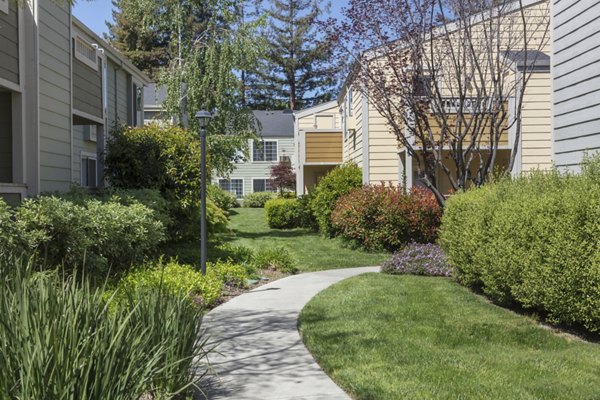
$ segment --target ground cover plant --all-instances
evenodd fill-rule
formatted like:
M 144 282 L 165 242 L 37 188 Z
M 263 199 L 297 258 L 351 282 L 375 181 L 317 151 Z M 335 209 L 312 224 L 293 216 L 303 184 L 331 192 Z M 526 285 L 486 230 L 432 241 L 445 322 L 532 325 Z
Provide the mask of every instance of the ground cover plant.
M 331 223 L 334 230 L 337 234 L 368 249 L 385 249 L 389 251 L 398 250 L 411 241 L 426 243 L 435 241 L 437 237 L 442 211 L 434 196 L 430 191 L 420 188 L 413 188 L 407 194 L 402 187 L 381 185 L 367 185 L 353 190 L 339 198 L 335 204 L 331 217 Z
M 561 334 L 541 326 L 534 320 L 497 307 L 447 278 L 403 275 L 367 274 L 343 281 L 318 294 L 301 312 L 299 328 L 305 343 L 320 365 L 352 397 L 359 400 L 436 399 L 505 399 L 509 400 L 532 399 L 597 399 L 600 394 L 600 345 Z
M 508 179 L 451 197 L 447 204 L 441 230 L 440 242 L 456 272 L 456 278 L 463 284 L 480 289 L 498 303 L 505 305 L 517 305 L 547 316 L 551 322 L 583 327 L 594 332 L 600 331 L 600 172 L 600 157 L 585 162 L 582 175 L 564 175 L 556 171 L 534 173 L 518 179 Z
M 203 371 L 192 371 L 193 360 L 206 354 L 204 341 L 199 334 L 203 311 L 184 297 L 155 288 L 127 293 L 118 303 L 113 296 L 107 298 L 102 287 L 93 287 L 80 276 L 66 277 L 62 273 L 54 271 L 37 272 L 38 265 L 26 264 L 17 259 L 1 259 L 0 264 L 0 379 L 0 399 L 50 399 L 67 398 L 89 400 L 110 398 L 126 400 L 144 398 L 170 399 L 188 393 Z
M 422 244 L 413 242 L 409 244 L 401 250 L 393 254 L 392 257 L 385 261 L 382 266 L 382 272 L 395 275 L 404 274 L 435 276 L 450 276 L 452 270 L 442 249 L 437 245 L 432 243 Z
M 266 222 L 264 209 L 239 208 L 231 211 L 230 222 L 231 233 L 222 235 L 222 240 L 229 245 L 236 246 L 243 246 L 254 251 L 264 248 L 270 248 L 280 246 L 286 248 L 297 263 L 299 272 L 316 271 L 326 269 L 379 265 L 390 255 L 384 252 L 369 252 L 345 247 L 345 243 L 339 239 L 325 239 L 320 234 L 309 228 L 299 228 L 287 230 L 271 229 Z

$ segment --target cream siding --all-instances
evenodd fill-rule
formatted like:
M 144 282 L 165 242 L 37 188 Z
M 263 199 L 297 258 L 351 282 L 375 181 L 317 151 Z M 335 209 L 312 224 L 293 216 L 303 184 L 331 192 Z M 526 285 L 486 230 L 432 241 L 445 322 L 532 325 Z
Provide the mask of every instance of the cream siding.
M 521 172 L 537 169 L 546 170 L 552 168 L 552 140 L 551 135 L 552 127 L 551 104 L 551 78 L 549 72 L 537 72 L 532 74 L 525 91 L 522 112 L 521 164 Z
M 397 141 L 395 135 L 391 133 L 387 120 L 379 114 L 372 105 L 369 105 L 369 183 L 378 183 L 383 182 L 397 185 L 399 180 L 398 175 L 398 165 L 399 161 Z
M 577 169 L 585 151 L 595 152 L 600 151 L 600 45 L 600 2 L 596 0 L 582 0 L 578 1 L 562 0 L 555 0 L 553 12 L 554 20 L 553 41 L 553 105 L 554 127 L 554 160 L 558 167 Z
M 353 87 L 352 94 L 351 115 L 347 112 L 347 132 L 345 136 L 343 159 L 354 163 L 362 167 L 362 123 L 363 119 L 362 110 L 362 100 L 363 96 L 360 91 Z M 348 102 L 348 93 L 343 101 Z
M 70 6 L 46 1 L 39 3 L 39 125 L 40 150 L 39 154 L 40 176 L 40 191 L 65 191 L 69 189 L 71 181 L 71 125 L 72 121 L 71 110 L 71 71 Z
M 0 43 L 3 43 L 0 47 L 0 78 L 4 79 L 15 84 L 19 84 L 19 27 L 18 8 L 17 3 L 13 1 L 9 1 L 9 10 L 8 15 L 0 11 Z

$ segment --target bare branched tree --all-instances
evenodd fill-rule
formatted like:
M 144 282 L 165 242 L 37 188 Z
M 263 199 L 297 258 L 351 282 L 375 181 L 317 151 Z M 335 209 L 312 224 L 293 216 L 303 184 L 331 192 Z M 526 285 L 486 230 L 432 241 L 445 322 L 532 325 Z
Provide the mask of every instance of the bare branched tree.
M 367 97 L 372 105 L 385 119 L 400 145 L 415 159 L 419 181 L 433 192 L 440 203 L 445 201 L 438 183 L 443 178 L 453 191 L 484 184 L 497 167 L 499 149 L 508 147 L 510 130 L 512 148 L 510 159 L 502 166 L 510 171 L 514 168 L 522 128 L 521 113 L 525 89 L 533 72 L 549 46 L 549 6 L 546 1 L 447 0 L 351 0 L 349 8 L 344 11 L 346 20 L 337 25 L 331 38 L 340 44 L 340 49 L 353 59 L 350 82 Z

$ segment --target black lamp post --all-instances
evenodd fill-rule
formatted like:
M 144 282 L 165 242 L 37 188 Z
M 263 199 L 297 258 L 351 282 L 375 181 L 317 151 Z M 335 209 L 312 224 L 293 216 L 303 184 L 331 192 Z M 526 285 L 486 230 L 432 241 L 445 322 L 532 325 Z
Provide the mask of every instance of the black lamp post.
M 196 113 L 195 117 L 200 128 L 201 150 L 201 259 L 200 266 L 202 274 L 206 274 L 207 244 L 206 217 L 206 128 L 213 114 L 203 109 Z

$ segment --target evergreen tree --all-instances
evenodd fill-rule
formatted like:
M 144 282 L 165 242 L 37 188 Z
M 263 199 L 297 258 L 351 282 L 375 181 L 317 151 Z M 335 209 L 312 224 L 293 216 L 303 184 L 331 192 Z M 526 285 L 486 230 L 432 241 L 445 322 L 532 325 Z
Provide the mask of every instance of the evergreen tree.
M 260 60 L 259 67 L 247 77 L 247 91 L 248 105 L 256 109 L 288 109 L 297 110 L 332 99 L 332 90 L 336 82 L 336 71 L 330 62 L 332 58 L 332 47 L 325 42 L 320 42 L 319 25 L 320 18 L 329 10 L 329 3 L 325 6 L 320 6 L 316 0 L 273 0 L 269 16 L 269 25 L 263 32 L 267 46 L 264 58 Z

